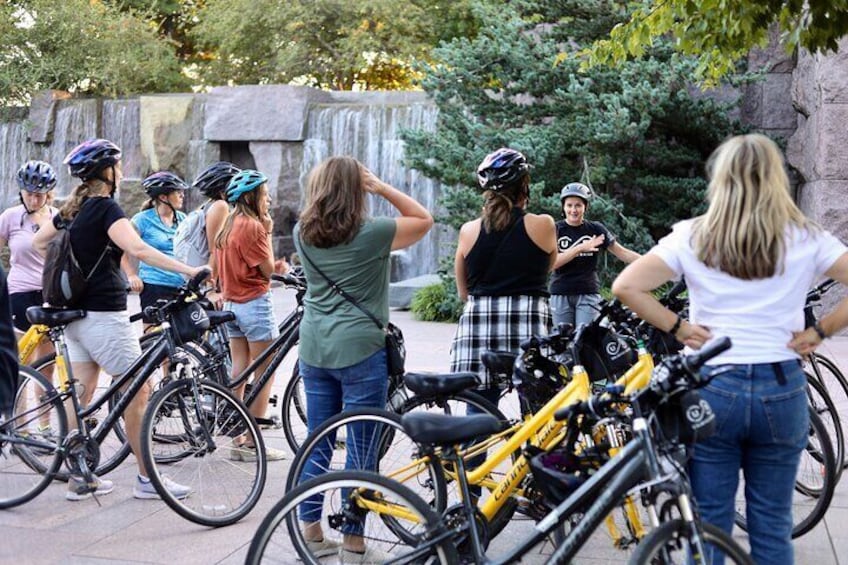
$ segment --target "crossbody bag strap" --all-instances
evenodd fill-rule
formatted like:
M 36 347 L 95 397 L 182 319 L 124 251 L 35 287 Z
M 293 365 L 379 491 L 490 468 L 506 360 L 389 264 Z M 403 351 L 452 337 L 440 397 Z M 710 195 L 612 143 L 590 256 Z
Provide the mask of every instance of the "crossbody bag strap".
M 365 308 L 352 296 L 345 291 L 334 281 L 327 276 L 309 257 L 305 251 L 302 241 L 301 240 L 300 253 L 312 267 L 320 275 L 326 280 L 333 290 L 344 298 L 369 317 L 377 326 L 381 331 L 385 331 L 385 327 L 370 311 Z
M 84 278 L 87 283 L 97 269 L 111 248 L 111 243 L 107 243 L 95 264 L 90 271 Z M 72 242 L 69 246 L 71 257 L 74 262 L 81 267 L 80 263 L 74 254 Z M 76 216 L 69 224 L 62 219 L 63 229 L 70 230 L 71 226 L 76 219 Z

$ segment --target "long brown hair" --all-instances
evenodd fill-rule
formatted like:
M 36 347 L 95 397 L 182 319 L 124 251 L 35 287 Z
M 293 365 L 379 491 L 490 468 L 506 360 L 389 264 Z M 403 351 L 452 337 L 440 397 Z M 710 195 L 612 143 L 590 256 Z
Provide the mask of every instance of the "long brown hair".
M 365 191 L 363 185 L 363 170 L 361 165 L 354 157 L 330 157 L 318 165 L 309 174 L 306 191 L 306 205 L 300 217 L 300 235 L 303 241 L 316 247 L 325 248 L 349 242 L 355 237 L 367 215 Z
M 65 201 L 59 211 L 59 215 L 64 221 L 72 221 L 78 213 L 85 199 L 93 194 L 97 194 L 97 187 L 91 185 L 94 183 L 103 183 L 98 179 L 90 179 L 85 181 L 81 184 L 74 188 L 69 196 Z
M 497 190 L 488 190 L 483 193 L 484 201 L 482 216 L 483 226 L 487 232 L 501 231 L 509 227 L 511 220 L 513 207 L 521 204 L 523 199 L 527 198 L 529 194 L 529 175 L 525 175 L 518 180 Z
M 792 227 L 819 229 L 807 219 L 793 201 L 789 192 L 789 182 L 780 150 L 772 140 L 760 133 L 731 137 L 715 150 L 708 163 L 709 186 L 708 191 L 709 206 L 707 212 L 694 222 L 692 244 L 698 259 L 708 266 L 744 280 L 768 278 L 782 270 L 786 249 L 787 228 Z
M 222 249 L 226 244 L 233 227 L 234 219 L 239 215 L 243 215 L 254 219 L 261 222 L 259 207 L 259 195 L 264 184 L 253 190 L 241 194 L 234 204 L 215 240 L 215 248 Z

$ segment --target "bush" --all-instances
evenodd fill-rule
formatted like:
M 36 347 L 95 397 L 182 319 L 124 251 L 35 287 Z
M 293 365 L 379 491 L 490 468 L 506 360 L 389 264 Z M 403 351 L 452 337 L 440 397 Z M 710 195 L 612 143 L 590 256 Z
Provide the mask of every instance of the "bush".
M 458 296 L 452 278 L 444 277 L 440 283 L 435 284 L 424 287 L 414 293 L 411 303 L 411 311 L 416 319 L 422 321 L 457 322 L 462 312 L 463 305 Z

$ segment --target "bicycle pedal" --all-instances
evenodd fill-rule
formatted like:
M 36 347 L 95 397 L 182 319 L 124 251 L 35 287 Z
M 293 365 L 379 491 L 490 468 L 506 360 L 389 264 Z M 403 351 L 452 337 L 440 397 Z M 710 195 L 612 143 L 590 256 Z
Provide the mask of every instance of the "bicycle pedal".
M 278 395 L 274 394 L 269 398 L 269 405 L 273 406 L 277 406 L 278 404 Z
M 282 422 L 280 418 L 276 416 L 269 418 L 256 418 L 256 422 L 260 429 L 282 429 Z

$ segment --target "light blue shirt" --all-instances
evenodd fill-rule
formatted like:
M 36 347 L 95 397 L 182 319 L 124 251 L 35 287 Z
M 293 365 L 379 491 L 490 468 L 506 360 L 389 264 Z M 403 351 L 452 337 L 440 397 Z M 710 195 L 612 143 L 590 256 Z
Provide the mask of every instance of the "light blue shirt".
M 141 211 L 135 215 L 131 221 L 139 233 L 143 241 L 159 251 L 170 257 L 174 257 L 173 241 L 176 230 L 176 224 L 169 227 L 164 224 L 154 208 Z M 180 287 L 184 281 L 183 277 L 179 274 L 157 268 L 140 261 L 138 272 L 139 278 L 145 283 L 171 287 Z M 179 222 L 185 221 L 186 215 L 178 210 L 176 214 Z

